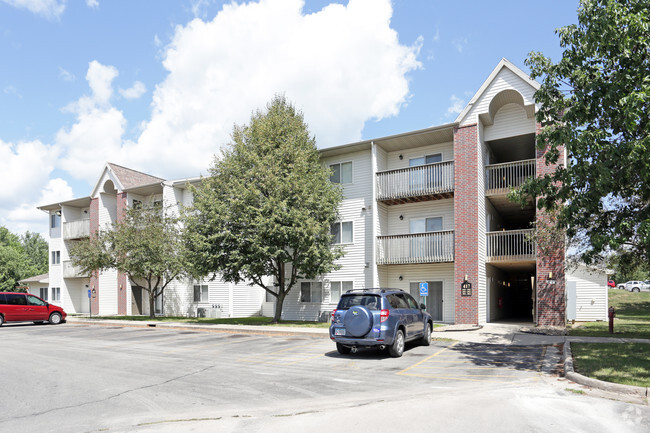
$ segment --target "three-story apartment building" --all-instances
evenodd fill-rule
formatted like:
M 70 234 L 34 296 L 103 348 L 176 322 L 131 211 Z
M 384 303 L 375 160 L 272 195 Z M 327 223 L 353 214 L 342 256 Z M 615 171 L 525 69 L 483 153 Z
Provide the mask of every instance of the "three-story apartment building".
M 512 318 L 544 325 L 565 324 L 565 253 L 563 245 L 551 251 L 535 243 L 532 223 L 540 216 L 532 199 L 524 208 L 507 200 L 506 194 L 530 176 L 538 176 L 555 167 L 544 164 L 543 152 L 536 150 L 535 92 L 540 85 L 515 66 L 503 58 L 454 122 L 410 132 L 320 150 L 322 163 L 332 169 L 331 181 L 340 184 L 344 193 L 338 221 L 332 225 L 333 242 L 342 245 L 346 254 L 339 262 L 340 269 L 312 281 L 301 281 L 285 300 L 283 319 L 325 320 L 345 290 L 373 287 L 403 288 L 421 300 L 436 321 L 448 323 L 481 323 Z M 50 287 L 61 287 L 61 304 L 70 312 L 89 312 L 104 314 L 148 314 L 146 302 L 142 302 L 142 290 L 114 271 L 91 276 L 80 275 L 69 263 L 68 244 L 121 218 L 126 208 L 147 200 L 162 201 L 164 207 L 175 212 L 193 201 L 187 185 L 201 180 L 197 178 L 168 181 L 108 163 L 89 197 L 40 207 L 50 215 Z M 163 314 L 195 315 L 200 314 L 236 317 L 259 314 L 272 315 L 274 302 L 260 289 L 214 280 L 173 282 L 156 308 Z M 428 282 L 428 296 L 420 298 L 419 285 Z

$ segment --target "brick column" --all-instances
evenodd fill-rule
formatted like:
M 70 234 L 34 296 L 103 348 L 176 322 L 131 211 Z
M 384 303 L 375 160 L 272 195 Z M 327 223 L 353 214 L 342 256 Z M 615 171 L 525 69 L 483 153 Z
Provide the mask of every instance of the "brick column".
M 99 314 L 99 302 L 100 292 L 98 275 L 98 271 L 92 271 L 90 279 L 90 289 L 95 291 L 95 296 L 91 298 L 91 313 L 95 315 Z M 90 205 L 90 230 L 91 236 L 97 233 L 99 229 L 99 198 L 92 198 Z
M 118 272 L 117 284 L 118 304 L 118 315 L 127 315 L 127 278 L 125 273 Z M 117 221 L 122 222 L 125 218 L 127 207 L 127 192 L 118 193 L 116 198 L 117 202 Z
M 565 273 L 565 237 L 554 232 L 555 217 L 547 212 L 538 210 L 536 217 L 536 224 L 538 233 L 537 240 L 536 278 L 537 294 L 537 326 L 565 326 L 566 320 Z M 564 151 L 562 147 L 558 163 L 551 165 L 546 165 L 544 157 L 547 148 L 536 151 L 536 163 L 537 177 L 548 173 L 552 173 L 559 165 L 564 163 Z M 539 124 L 537 128 L 539 133 Z
M 478 182 L 479 168 L 478 125 L 475 124 L 454 129 L 454 162 L 455 184 L 454 199 L 455 237 L 455 276 L 454 280 L 455 308 L 455 324 L 478 324 L 478 276 L 479 272 L 478 231 Z M 472 284 L 472 296 L 461 296 L 461 285 L 465 278 Z

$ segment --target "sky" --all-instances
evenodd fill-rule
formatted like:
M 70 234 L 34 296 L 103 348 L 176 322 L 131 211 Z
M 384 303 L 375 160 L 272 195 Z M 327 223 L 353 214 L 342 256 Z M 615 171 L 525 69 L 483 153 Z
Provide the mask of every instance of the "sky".
M 562 56 L 556 29 L 576 22 L 578 0 L 548 0 L 542 3 L 531 0 L 455 0 L 237 0 L 0 0 L 0 183 L 0 224 L 18 235 L 30 230 L 47 236 L 47 216 L 35 207 L 89 195 L 107 161 L 167 179 L 178 179 L 206 174 L 216 154 L 229 143 L 233 125 L 247 123 L 253 111 L 264 108 L 274 95 L 283 94 L 302 111 L 319 149 L 453 122 L 502 57 L 529 73 L 525 61 L 529 52 L 539 50 L 556 61 Z

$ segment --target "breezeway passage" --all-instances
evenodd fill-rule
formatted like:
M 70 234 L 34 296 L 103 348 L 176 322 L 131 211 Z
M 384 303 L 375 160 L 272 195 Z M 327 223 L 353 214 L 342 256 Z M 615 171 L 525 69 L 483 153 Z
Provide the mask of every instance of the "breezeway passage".
M 159 431 L 165 422 L 198 419 L 229 422 L 204 429 L 209 432 L 232 423 L 232 431 L 258 431 L 272 425 L 283 431 L 292 431 L 286 424 L 277 424 L 282 417 L 308 413 L 331 417 L 328 422 L 341 422 L 339 410 L 356 407 L 354 413 L 390 402 L 404 415 L 412 412 L 414 399 L 442 403 L 463 395 L 469 404 L 476 398 L 498 399 L 505 408 L 516 403 L 515 395 L 541 392 L 559 405 L 576 404 L 575 414 L 582 413 L 581 405 L 591 406 L 593 402 L 573 401 L 582 397 L 550 387 L 557 379 L 544 373 L 541 364 L 553 359 L 555 348 L 524 348 L 434 341 L 430 347 L 408 346 L 402 358 L 393 358 L 377 350 L 365 350 L 353 355 L 340 356 L 329 339 L 297 336 L 267 336 L 173 330 L 71 325 L 58 326 L 8 325 L 1 329 L 0 349 L 5 366 L 26 366 L 30 374 L 3 376 L 0 381 L 3 391 L 3 410 L 0 416 L 0 432 L 119 431 L 139 431 L 149 425 L 156 425 L 145 431 Z M 614 402 L 601 413 L 622 421 L 619 408 Z M 528 415 L 523 426 L 536 431 L 541 430 Z M 606 431 L 597 424 L 589 424 L 590 432 Z M 183 431 L 177 423 L 168 431 Z

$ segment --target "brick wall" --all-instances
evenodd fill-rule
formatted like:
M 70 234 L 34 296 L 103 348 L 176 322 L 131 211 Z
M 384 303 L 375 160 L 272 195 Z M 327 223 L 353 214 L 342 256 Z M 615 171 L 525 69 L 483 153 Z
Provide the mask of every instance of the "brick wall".
M 537 244 L 536 282 L 537 286 L 537 325 L 542 326 L 565 326 L 566 321 L 565 272 L 565 239 L 563 235 L 553 235 L 554 216 L 544 211 L 537 210 L 536 225 L 538 233 Z M 555 170 L 559 164 L 563 164 L 564 158 L 564 149 L 561 149 L 561 154 L 557 164 L 551 165 L 546 165 L 544 158 L 547 149 L 536 151 L 536 167 L 538 177 Z
M 454 162 L 455 184 L 454 201 L 455 235 L 455 276 L 454 280 L 455 306 L 455 324 L 478 324 L 478 276 L 479 272 L 478 241 L 478 186 L 477 179 L 479 168 L 478 126 L 474 124 L 454 129 Z M 460 287 L 465 278 L 465 274 L 472 285 L 472 296 L 461 296 Z
M 90 288 L 95 290 L 95 296 L 91 298 L 91 314 L 99 314 L 99 304 L 100 290 L 98 276 L 98 272 L 94 271 L 91 275 L 90 280 Z M 99 198 L 92 198 L 90 205 L 90 231 L 91 235 L 97 233 L 99 226 Z
M 117 284 L 118 302 L 118 315 L 127 315 L 127 278 L 125 273 L 118 272 Z M 126 214 L 127 206 L 127 192 L 117 193 L 117 221 L 122 222 Z

